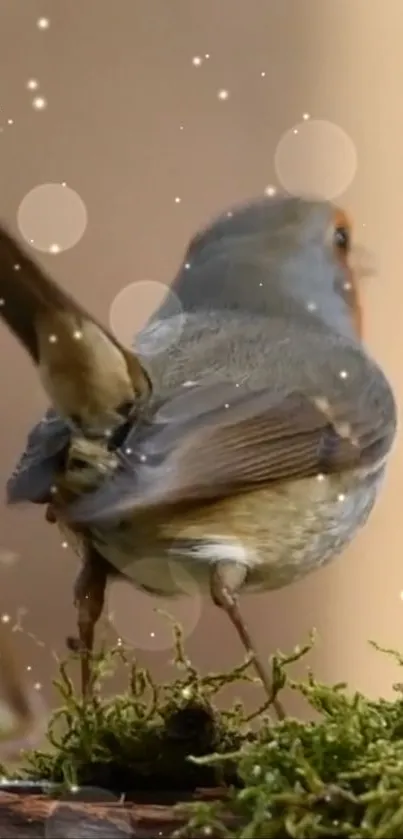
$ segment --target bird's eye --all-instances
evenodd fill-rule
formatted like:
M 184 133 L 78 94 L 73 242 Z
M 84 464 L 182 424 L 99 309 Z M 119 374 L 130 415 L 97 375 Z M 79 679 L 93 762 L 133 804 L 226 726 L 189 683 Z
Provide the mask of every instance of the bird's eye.
M 349 229 L 345 225 L 341 225 L 336 227 L 334 232 L 333 239 L 335 246 L 341 251 L 345 254 L 350 251 L 351 243 L 351 235 Z

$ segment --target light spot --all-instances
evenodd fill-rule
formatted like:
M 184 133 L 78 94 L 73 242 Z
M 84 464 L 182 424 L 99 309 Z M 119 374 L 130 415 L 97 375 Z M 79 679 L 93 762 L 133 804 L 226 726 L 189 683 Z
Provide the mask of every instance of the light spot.
M 179 297 L 164 283 L 151 280 L 139 280 L 124 287 L 118 292 L 112 302 L 109 312 L 109 323 L 114 336 L 128 349 L 136 352 L 145 357 L 155 356 L 177 343 L 181 336 L 185 320 L 185 316 Z M 149 318 L 158 311 L 160 317 L 148 323 Z
M 357 168 L 357 151 L 354 143 L 347 133 L 338 125 L 326 120 L 308 118 L 309 114 L 304 114 L 301 122 L 286 132 L 279 141 L 275 154 L 275 166 L 278 179 L 287 192 L 293 195 L 314 195 L 329 200 L 334 199 L 347 190 L 355 176 Z
M 337 500 L 340 502 L 344 502 L 346 498 L 346 495 L 343 493 L 339 493 L 337 497 Z
M 194 56 L 192 59 L 192 64 L 197 67 L 201 66 L 203 59 L 199 56 Z
M 322 473 L 318 473 L 316 477 L 317 481 L 319 482 L 323 482 L 325 479 L 325 475 Z
M 50 334 L 48 339 L 50 343 L 57 343 L 58 339 L 58 336 L 55 334 Z
M 39 97 L 35 97 L 32 101 L 32 105 L 34 109 L 39 111 L 42 110 L 46 109 L 47 105 L 47 101 L 45 97 L 41 96 L 37 96 Z
M 73 338 L 76 340 L 78 340 L 82 339 L 83 335 L 83 333 L 82 331 L 77 329 L 78 330 L 74 330 L 73 334 Z
M 187 686 L 183 688 L 181 692 L 183 698 L 188 699 L 189 699 L 192 697 L 193 693 L 193 691 L 191 687 L 189 686 Z
M 11 619 L 9 614 L 2 614 L 1 618 L 1 622 L 4 624 L 8 624 L 9 623 Z
M 73 247 L 80 241 L 86 230 L 88 218 L 85 204 L 78 193 L 69 187 L 64 187 L 59 183 L 46 183 L 35 187 L 26 194 L 19 205 L 17 216 L 18 226 L 23 238 L 31 244 L 39 251 L 49 253 L 59 253 Z
M 40 17 L 37 21 L 37 25 L 38 29 L 42 30 L 46 30 L 50 27 L 50 22 L 49 18 L 44 17 Z
M 221 89 L 218 93 L 218 99 L 222 101 L 226 101 L 229 97 L 229 91 L 224 89 Z
M 307 305 L 307 310 L 311 312 L 318 310 L 316 309 L 318 308 L 316 303 L 312 301 L 309 301 Z
M 29 79 L 26 84 L 27 89 L 30 90 L 36 90 L 39 86 L 39 82 L 35 79 Z
M 344 370 L 341 370 L 339 374 L 340 378 L 344 380 L 348 378 L 348 371 Z

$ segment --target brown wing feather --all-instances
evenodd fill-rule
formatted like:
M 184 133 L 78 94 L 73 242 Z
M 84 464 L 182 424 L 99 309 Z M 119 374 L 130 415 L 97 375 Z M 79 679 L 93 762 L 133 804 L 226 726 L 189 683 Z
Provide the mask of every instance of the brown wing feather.
M 98 490 L 75 503 L 69 510 L 69 519 L 79 522 L 105 521 L 153 509 L 211 501 L 236 493 L 248 491 L 271 482 L 305 478 L 321 472 L 340 472 L 380 458 L 390 445 L 381 418 L 368 413 L 359 403 L 338 404 L 337 411 L 332 415 L 327 405 L 300 392 L 272 394 L 266 391 L 239 392 L 231 385 L 232 400 L 217 406 L 217 390 L 212 391 L 213 410 L 209 411 L 209 388 L 205 389 L 204 411 L 196 417 L 192 411 L 192 393 L 188 394 L 186 411 L 182 399 L 178 401 L 178 422 L 175 421 L 174 399 L 161 414 L 166 421 L 157 422 L 143 433 L 143 438 L 130 440 L 132 455 L 124 457 L 121 470 Z M 201 392 L 194 393 L 195 403 L 200 406 Z

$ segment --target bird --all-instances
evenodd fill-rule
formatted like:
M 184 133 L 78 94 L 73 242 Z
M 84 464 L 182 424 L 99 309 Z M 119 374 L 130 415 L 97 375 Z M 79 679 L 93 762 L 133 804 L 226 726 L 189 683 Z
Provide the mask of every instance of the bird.
M 46 505 L 48 519 L 74 538 L 83 563 L 75 585 L 83 697 L 91 695 L 90 657 L 108 580 L 119 575 L 154 596 L 174 597 L 183 594 L 174 567 L 184 567 L 227 615 L 249 655 L 278 718 L 284 718 L 284 709 L 274 694 L 272 682 L 240 611 L 241 592 L 270 592 L 293 583 L 324 566 L 341 553 L 367 521 L 380 492 L 396 436 L 397 410 L 393 386 L 365 345 L 360 266 L 354 264 L 353 227 L 346 213 L 332 202 L 304 196 L 277 195 L 243 201 L 213 218 L 192 237 L 170 287 L 181 305 L 180 317 L 162 303 L 133 341 L 132 354 L 49 279 L 4 229 L 0 231 L 0 317 L 31 355 L 51 402 L 47 415 L 30 432 L 25 450 L 6 486 L 7 503 L 33 502 Z M 177 339 L 158 352 L 159 337 L 172 327 Z

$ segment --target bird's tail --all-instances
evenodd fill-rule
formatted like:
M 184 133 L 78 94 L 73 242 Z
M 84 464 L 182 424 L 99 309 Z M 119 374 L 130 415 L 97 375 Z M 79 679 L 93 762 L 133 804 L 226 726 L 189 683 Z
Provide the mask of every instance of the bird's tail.
M 135 355 L 125 348 L 77 302 L 45 273 L 28 255 L 13 236 L 0 226 L 0 317 L 27 351 L 38 370 L 44 387 L 54 407 L 65 417 L 71 419 L 83 429 L 94 430 L 110 427 L 122 410 L 151 394 L 151 384 L 148 376 Z

